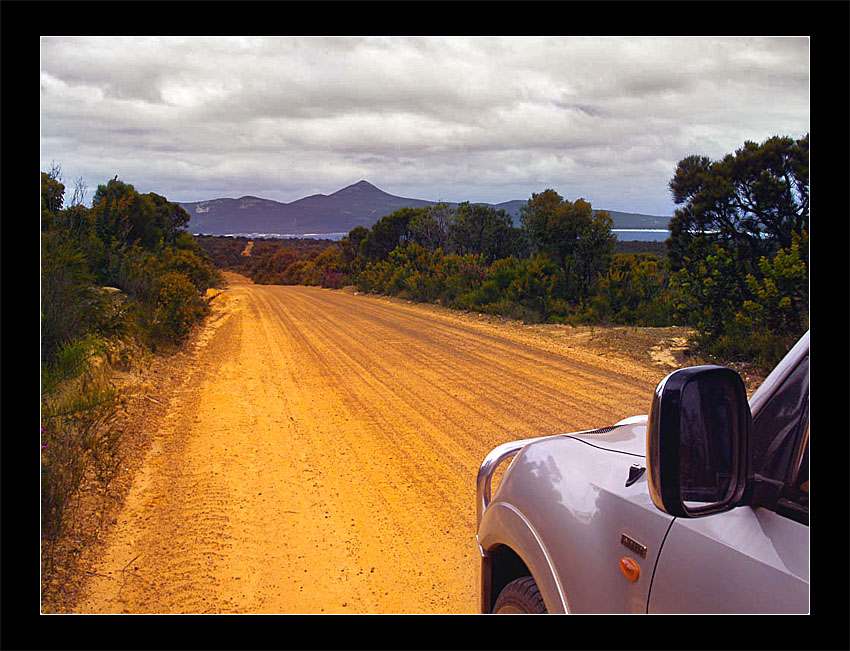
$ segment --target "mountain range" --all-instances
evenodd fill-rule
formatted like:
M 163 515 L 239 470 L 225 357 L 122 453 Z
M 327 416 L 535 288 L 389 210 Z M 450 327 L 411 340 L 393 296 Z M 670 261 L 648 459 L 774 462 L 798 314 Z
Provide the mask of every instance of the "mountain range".
M 362 180 L 328 195 L 316 194 L 287 203 L 246 195 L 237 199 L 223 198 L 197 202 L 179 202 L 190 215 L 189 231 L 194 234 L 218 235 L 237 234 L 289 234 L 293 235 L 346 233 L 358 226 L 370 228 L 382 217 L 404 207 L 420 208 L 435 205 L 436 201 L 400 197 L 384 192 L 367 181 Z M 607 211 L 612 215 L 615 228 L 667 228 L 670 217 L 646 215 L 613 211 Z M 515 200 L 496 204 L 481 204 L 504 210 L 518 227 L 520 209 L 528 200 Z

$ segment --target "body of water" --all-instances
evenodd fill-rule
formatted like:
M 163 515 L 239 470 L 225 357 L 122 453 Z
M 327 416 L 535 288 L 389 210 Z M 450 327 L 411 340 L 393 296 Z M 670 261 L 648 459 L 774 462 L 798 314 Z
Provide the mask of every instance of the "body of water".
M 670 231 L 665 229 L 611 229 L 617 236 L 620 241 L 664 241 L 670 236 Z
M 302 238 L 327 239 L 335 241 L 339 241 L 349 233 L 347 232 L 335 232 L 333 233 L 299 234 L 257 233 L 231 233 L 223 235 L 229 237 L 243 237 L 253 239 L 298 239 Z M 612 232 L 617 236 L 620 241 L 665 241 L 669 236 L 669 231 L 665 229 L 612 229 Z
M 348 232 L 330 233 L 287 234 L 273 233 L 255 233 L 237 233 L 215 234 L 212 236 L 221 237 L 240 237 L 252 239 L 327 239 L 337 241 L 348 235 Z M 195 235 L 208 235 L 203 233 L 192 233 Z

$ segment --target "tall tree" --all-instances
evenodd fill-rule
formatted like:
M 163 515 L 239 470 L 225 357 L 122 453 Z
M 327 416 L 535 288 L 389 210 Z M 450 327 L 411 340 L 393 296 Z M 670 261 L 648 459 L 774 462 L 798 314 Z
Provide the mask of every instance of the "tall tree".
M 162 196 L 155 193 L 140 194 L 130 185 L 113 178 L 105 185 L 99 185 L 94 195 L 91 210 L 97 235 L 107 244 L 114 240 L 120 246 L 136 244 L 148 250 L 152 249 L 160 242 L 168 244 L 173 243 L 189 222 L 190 216 L 178 203 L 172 202 Z
M 753 265 L 763 256 L 772 256 L 777 250 L 791 247 L 794 233 L 800 235 L 809 227 L 809 138 L 807 134 L 798 140 L 787 137 L 773 136 L 759 145 L 748 140 L 735 153 L 713 162 L 705 156 L 693 155 L 681 160 L 668 186 L 674 201 L 679 207 L 670 223 L 671 236 L 668 242 L 668 256 L 673 269 L 681 268 L 685 257 L 691 257 L 693 246 L 700 247 L 699 241 L 710 241 L 734 249 L 739 260 L 749 260 Z
M 105 185 L 99 185 L 93 197 L 92 210 L 96 231 L 99 238 L 106 243 L 113 241 L 120 246 L 134 243 L 142 239 L 144 245 L 149 243 L 144 240 L 152 239 L 151 229 L 155 223 L 155 209 L 149 198 L 143 199 L 133 186 L 119 181 L 116 176 Z
M 155 214 L 155 226 L 159 236 L 169 243 L 174 241 L 178 234 L 184 231 L 185 227 L 189 224 L 190 216 L 182 206 L 178 203 L 169 201 L 164 197 L 152 192 L 142 196 L 147 196 L 153 204 L 156 209 Z
M 666 253 L 673 273 L 671 280 L 671 296 L 679 317 L 698 328 L 697 344 L 705 351 L 722 358 L 758 359 L 765 367 L 776 361 L 808 326 L 808 291 L 807 234 L 809 219 L 808 135 L 797 140 L 775 136 L 758 145 L 748 141 L 742 148 L 714 163 L 705 156 L 689 156 L 680 162 L 669 185 L 674 201 L 681 206 L 671 221 Z
M 475 205 L 463 201 L 458 207 L 449 225 L 448 231 L 456 252 L 462 255 L 471 253 L 483 255 L 488 265 L 497 259 L 509 256 L 514 252 L 514 245 L 518 237 L 511 220 L 504 210 L 497 210 L 491 206 Z
M 591 204 L 581 198 L 573 202 L 567 201 L 551 188 L 541 193 L 535 193 L 521 211 L 521 220 L 532 244 L 559 266 L 563 273 L 564 292 L 567 298 L 578 299 L 587 296 L 598 274 L 606 270 L 614 250 L 616 238 L 612 231 L 613 221 L 607 211 L 593 211 Z
M 449 234 L 449 228 L 454 212 L 449 204 L 441 202 L 421 210 L 411 219 L 410 228 L 413 241 L 427 249 L 433 250 L 440 249 L 445 253 L 453 253 L 452 246 Z
M 372 228 L 370 235 L 363 244 L 364 251 L 367 257 L 373 260 L 383 260 L 387 258 L 390 252 L 399 246 L 404 245 L 411 239 L 410 223 L 422 210 L 415 208 L 402 208 L 382 217 Z
M 42 229 L 46 229 L 50 227 L 63 206 L 65 187 L 61 182 L 61 168 L 54 163 L 48 173 L 41 172 L 41 215 Z
M 343 256 L 343 260 L 347 263 L 351 263 L 363 254 L 362 250 L 363 244 L 369 237 L 370 231 L 365 227 L 361 226 L 357 226 L 349 232 L 347 236 L 343 237 L 338 244 Z

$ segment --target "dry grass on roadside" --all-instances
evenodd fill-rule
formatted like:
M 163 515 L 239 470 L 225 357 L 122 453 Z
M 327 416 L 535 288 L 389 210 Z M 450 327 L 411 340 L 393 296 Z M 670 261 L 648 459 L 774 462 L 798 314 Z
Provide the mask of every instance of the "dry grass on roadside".
M 50 557 L 41 570 L 41 612 L 46 613 L 67 613 L 72 611 L 92 570 L 93 565 L 104 544 L 109 530 L 116 522 L 136 471 L 144 460 L 157 422 L 166 412 L 165 403 L 170 392 L 169 387 L 179 375 L 173 355 L 146 356 L 135 359 L 130 369 L 125 362 L 114 366 L 102 362 L 98 371 L 120 395 L 122 406 L 110 420 L 110 431 L 118 436 L 111 438 L 112 446 L 101 451 L 110 453 L 101 461 L 109 461 L 108 467 L 90 466 L 68 504 L 67 519 L 55 541 L 42 537 L 42 544 Z

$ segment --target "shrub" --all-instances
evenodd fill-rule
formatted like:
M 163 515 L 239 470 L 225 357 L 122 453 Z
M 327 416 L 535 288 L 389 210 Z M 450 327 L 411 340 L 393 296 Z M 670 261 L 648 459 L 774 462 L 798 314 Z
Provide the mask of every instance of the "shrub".
M 93 316 L 91 307 L 95 297 L 91 283 L 92 279 L 84 254 L 73 240 L 61 232 L 44 234 L 42 239 L 41 298 L 41 322 L 42 360 L 48 363 L 52 361 L 63 344 L 83 336 L 89 331 Z
M 283 246 L 265 255 L 256 257 L 251 264 L 250 277 L 256 284 L 300 284 L 300 279 L 294 283 L 285 282 L 285 273 L 286 269 L 300 258 L 298 251 L 288 246 Z
M 340 272 L 328 271 L 323 274 L 321 284 L 322 288 L 340 289 L 348 284 L 348 279 L 347 275 Z
M 154 336 L 171 343 L 179 343 L 187 337 L 192 323 L 204 313 L 203 304 L 200 299 L 196 288 L 184 274 L 172 271 L 165 274 L 157 279 L 155 284 L 156 292 L 156 300 L 154 324 Z
M 158 258 L 162 269 L 181 273 L 189 280 L 198 292 L 202 292 L 212 286 L 221 282 L 220 275 L 208 259 L 206 259 L 193 250 L 182 248 L 166 247 L 159 253 Z
M 179 343 L 188 335 L 190 324 L 207 311 L 199 293 L 222 279 L 193 237 L 179 228 L 189 218 L 181 208 L 156 195 L 138 195 L 130 185 L 114 182 L 99 187 L 91 210 L 76 202 L 69 208 L 62 210 L 62 184 L 58 182 L 58 168 L 42 178 L 41 287 L 41 523 L 44 557 L 48 562 L 74 511 L 84 482 L 92 480 L 105 494 L 117 472 L 121 458 L 121 433 L 113 420 L 122 403 L 120 394 L 106 381 L 103 369 L 113 354 L 124 368 L 129 369 L 128 350 L 143 342 L 154 349 L 162 343 Z
M 587 315 L 594 322 L 610 322 L 627 325 L 656 326 L 671 325 L 672 315 L 670 303 L 667 297 L 667 281 L 666 274 L 658 259 L 652 255 L 616 254 L 605 276 L 600 275 L 596 294 L 588 300 Z
M 765 328 L 781 335 L 790 335 L 794 338 L 807 327 L 808 317 L 808 279 L 806 259 L 807 234 L 804 230 L 801 237 L 794 233 L 791 247 L 779 250 L 771 261 L 762 256 L 758 265 L 761 278 L 757 278 L 751 273 L 746 278 L 746 284 L 751 296 L 743 305 L 746 314 L 737 317 L 749 325 Z
M 701 351 L 724 360 L 751 360 L 764 369 L 772 368 L 808 326 L 808 280 L 806 258 L 807 235 L 804 231 L 802 236 L 794 235 L 791 247 L 779 249 L 772 258 L 761 257 L 753 272 L 743 275 L 740 264 L 727 249 L 715 245 L 712 253 L 697 261 L 684 258 L 685 265 L 671 279 L 675 309 L 679 318 L 695 325 L 698 330 L 696 344 Z
M 155 255 L 138 247 L 132 247 L 123 258 L 118 272 L 117 285 L 123 289 L 133 299 L 144 302 L 154 302 L 156 298 L 156 291 L 154 286 L 157 280 L 165 271 L 161 262 Z
M 281 279 L 282 284 L 289 285 L 302 284 L 305 279 L 309 270 L 310 262 L 305 260 L 298 260 L 292 263 L 282 272 Z
M 551 311 L 553 298 L 552 292 L 556 282 L 556 277 L 560 275 L 559 268 L 544 255 L 537 254 L 526 260 L 522 261 L 516 270 L 517 274 L 505 290 L 505 297 L 512 302 L 523 307 L 526 315 L 522 319 L 528 321 L 547 321 Z
M 52 560 L 53 546 L 64 530 L 76 506 L 76 500 L 83 482 L 90 471 L 105 492 L 120 464 L 119 438 L 121 433 L 113 426 L 113 420 L 122 404 L 118 392 L 107 385 L 93 370 L 93 359 L 103 352 L 103 341 L 91 336 L 65 343 L 57 353 L 55 361 L 42 367 L 41 454 L 41 529 L 44 542 L 43 560 L 49 565 Z

